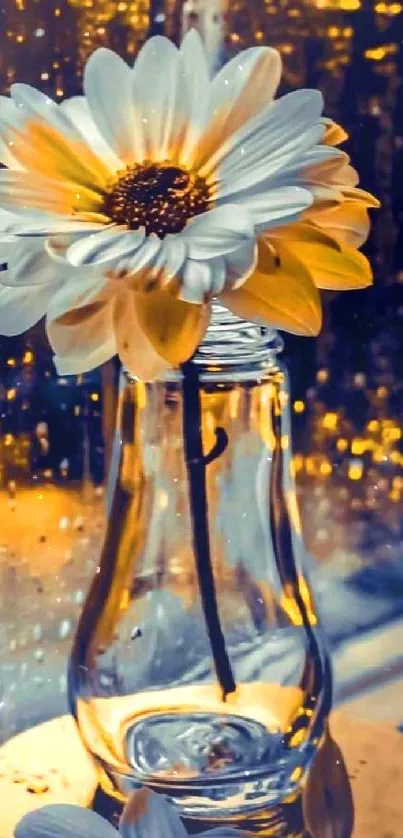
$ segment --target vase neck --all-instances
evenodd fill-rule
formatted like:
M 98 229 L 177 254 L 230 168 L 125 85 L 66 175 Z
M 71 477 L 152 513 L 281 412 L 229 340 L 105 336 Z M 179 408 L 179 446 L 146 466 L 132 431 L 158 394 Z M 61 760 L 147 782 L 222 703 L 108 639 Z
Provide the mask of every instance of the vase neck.
M 208 367 L 216 364 L 222 367 L 238 366 L 244 364 L 253 364 L 261 362 L 273 367 L 276 363 L 276 357 L 283 347 L 283 341 L 276 330 L 262 327 L 254 323 L 249 322 L 238 317 L 215 300 L 212 307 L 211 320 L 203 341 L 198 348 L 193 360 L 197 365 Z

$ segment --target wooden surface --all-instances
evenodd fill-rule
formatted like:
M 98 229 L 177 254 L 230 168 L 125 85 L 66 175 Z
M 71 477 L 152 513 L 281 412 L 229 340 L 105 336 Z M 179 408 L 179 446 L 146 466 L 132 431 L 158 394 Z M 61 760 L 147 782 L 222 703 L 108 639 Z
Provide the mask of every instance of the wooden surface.
M 87 805 L 91 802 L 96 786 L 96 773 L 82 746 L 73 722 L 67 715 L 24 732 L 0 748 L 0 838 L 11 838 L 15 824 L 26 811 L 49 803 L 66 802 Z M 355 817 L 354 838 L 403 838 L 403 737 L 391 727 L 364 722 L 360 719 L 337 712 L 332 717 L 331 733 L 342 750 L 346 762 L 354 799 Z

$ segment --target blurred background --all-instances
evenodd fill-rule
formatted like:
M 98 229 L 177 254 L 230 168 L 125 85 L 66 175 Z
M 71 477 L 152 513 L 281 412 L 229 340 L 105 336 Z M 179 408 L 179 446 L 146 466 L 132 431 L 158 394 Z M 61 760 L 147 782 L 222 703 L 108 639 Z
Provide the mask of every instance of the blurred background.
M 14 81 L 28 82 L 58 100 L 81 92 L 82 69 L 87 57 L 99 45 L 109 46 L 131 62 L 149 34 L 165 33 L 177 43 L 188 28 L 197 27 L 206 43 L 212 71 L 238 51 L 252 45 L 271 44 L 281 52 L 285 66 L 281 93 L 303 86 L 319 87 L 324 93 L 326 114 L 341 122 L 350 134 L 346 147 L 360 173 L 361 185 L 381 198 L 383 208 L 373 218 L 373 231 L 365 249 L 374 267 L 375 287 L 365 291 L 324 295 L 325 326 L 318 340 L 287 338 L 284 356 L 291 376 L 295 467 L 305 535 L 307 565 L 334 654 L 336 701 L 369 718 L 403 724 L 403 140 L 403 3 L 392 0 L 145 0 L 3 0 L 0 9 L 0 88 L 5 94 Z M 105 521 L 104 484 L 114 424 L 117 366 L 112 363 L 88 376 L 58 379 L 41 323 L 23 337 L 0 341 L 0 741 L 30 724 L 65 710 L 65 665 L 73 631 L 91 578 L 96 569 Z

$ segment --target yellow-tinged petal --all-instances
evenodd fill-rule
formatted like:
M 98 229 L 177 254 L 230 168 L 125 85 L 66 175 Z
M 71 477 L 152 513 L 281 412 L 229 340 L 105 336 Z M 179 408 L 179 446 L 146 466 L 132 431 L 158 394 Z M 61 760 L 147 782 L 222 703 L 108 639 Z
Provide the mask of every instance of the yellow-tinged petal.
M 201 341 L 208 325 L 210 317 L 210 306 L 193 304 L 181 300 L 164 290 L 157 290 L 148 292 L 135 294 L 135 306 L 140 327 L 159 355 L 172 366 L 176 366 L 188 360 L 194 353 Z
M 361 247 L 368 237 L 370 229 L 370 221 L 366 207 L 362 204 L 354 201 L 345 201 L 344 203 L 325 209 L 320 209 L 315 212 L 315 207 L 310 214 L 311 221 L 319 228 L 321 233 L 326 233 L 343 244 L 357 248 Z
M 340 246 L 337 240 L 332 235 L 330 231 L 321 229 L 309 220 L 305 221 L 303 220 L 280 227 L 274 229 L 268 232 L 264 237 L 270 242 L 271 239 L 283 239 L 317 244 L 319 243 L 331 249 L 340 250 Z
M 353 290 L 368 287 L 372 282 L 372 272 L 369 262 L 363 254 L 351 247 L 341 247 L 340 251 L 325 246 L 321 243 L 315 244 L 311 242 L 285 240 L 276 240 L 273 236 L 272 241 L 275 248 L 279 250 L 280 254 L 286 250 L 305 267 L 317 288 L 331 290 Z
M 255 271 L 240 288 L 223 292 L 220 297 L 224 304 L 238 316 L 263 324 L 267 324 L 294 334 L 309 336 L 317 335 L 321 326 L 321 305 L 318 292 L 304 264 L 287 248 L 283 247 L 282 241 L 276 242 L 276 254 L 267 242 L 260 240 L 258 251 L 258 264 Z
M 361 203 L 364 207 L 378 209 L 381 205 L 379 200 L 374 196 L 370 193 L 363 190 L 359 188 L 343 188 L 343 195 L 346 201 L 347 200 Z
M 78 141 L 65 138 L 51 126 L 42 122 L 29 121 L 15 139 L 13 150 L 18 161 L 29 171 L 34 171 L 43 174 L 52 179 L 65 181 L 76 184 L 92 194 L 96 203 L 111 179 L 111 172 L 105 165 L 85 144 Z M 82 209 L 93 209 L 90 205 Z
M 331 120 L 326 121 L 326 129 L 325 134 L 322 140 L 323 144 L 329 145 L 336 146 L 344 142 L 348 139 L 348 135 L 346 131 L 338 124 Z

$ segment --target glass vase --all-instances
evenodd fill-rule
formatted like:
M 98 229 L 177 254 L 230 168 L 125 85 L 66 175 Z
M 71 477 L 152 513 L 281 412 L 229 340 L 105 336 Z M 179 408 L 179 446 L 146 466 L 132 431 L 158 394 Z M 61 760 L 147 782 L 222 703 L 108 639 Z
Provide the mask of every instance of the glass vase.
M 108 793 L 122 799 L 142 783 L 167 795 L 185 817 L 210 822 L 223 817 L 249 820 L 296 793 L 322 740 L 331 700 L 331 682 L 325 645 L 301 562 L 303 548 L 292 470 L 288 382 L 277 356 L 282 345 L 278 334 L 239 320 L 223 308 L 214 305 L 212 322 L 195 359 L 157 381 L 144 384 L 122 373 L 114 457 L 111 465 L 109 523 L 100 562 L 82 614 L 70 659 L 69 676 L 70 704 L 85 744 L 99 766 L 101 787 Z

